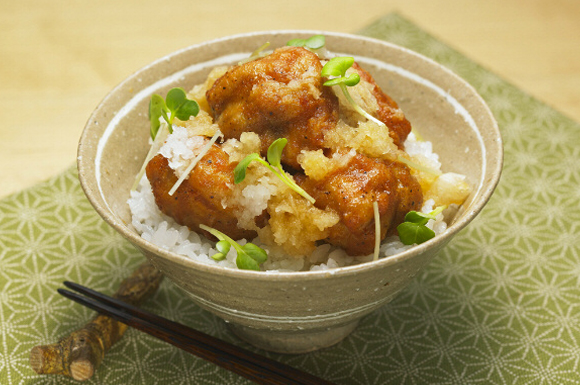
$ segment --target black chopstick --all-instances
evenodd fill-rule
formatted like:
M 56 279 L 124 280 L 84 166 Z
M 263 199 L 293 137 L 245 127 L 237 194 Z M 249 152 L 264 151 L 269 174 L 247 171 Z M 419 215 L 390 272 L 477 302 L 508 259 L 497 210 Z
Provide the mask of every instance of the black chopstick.
M 223 341 L 183 325 L 148 312 L 78 284 L 66 281 L 64 285 L 88 297 L 85 297 L 64 289 L 57 289 L 60 294 L 74 301 L 160 339 L 197 356 L 238 374 L 259 384 L 301 385 L 332 385 L 332 383 L 284 364 Z

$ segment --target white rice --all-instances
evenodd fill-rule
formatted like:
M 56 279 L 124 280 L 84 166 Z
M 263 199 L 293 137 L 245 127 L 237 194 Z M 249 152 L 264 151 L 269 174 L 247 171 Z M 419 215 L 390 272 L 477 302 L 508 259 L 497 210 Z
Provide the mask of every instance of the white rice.
M 141 234 L 142 238 L 155 244 L 165 249 L 185 256 L 201 263 L 221 266 L 227 268 L 237 269 L 235 261 L 237 256 L 233 246 L 224 260 L 216 261 L 210 257 L 219 251 L 214 248 L 215 244 L 203 236 L 178 224 L 171 218 L 163 214 L 156 205 L 149 181 L 144 175 L 137 190 L 132 192 L 128 202 L 132 215 L 132 224 L 136 231 Z M 341 249 L 328 244 L 323 244 L 317 247 L 311 255 L 302 257 L 291 256 L 284 253 L 281 247 L 272 247 L 262 244 L 258 238 L 250 241 L 266 250 L 268 254 L 268 260 L 262 264 L 262 270 L 270 272 L 286 272 L 312 270 L 325 270 L 372 261 L 373 255 L 358 257 L 349 256 Z M 440 170 L 440 165 L 437 154 L 433 153 L 431 143 L 417 141 L 415 137 L 411 132 L 405 144 L 406 151 L 411 155 L 420 155 L 429 160 L 432 169 Z M 414 245 L 404 245 L 396 235 L 383 240 L 380 250 L 380 258 L 396 254 L 408 249 Z M 433 230 L 437 236 L 447 229 L 447 224 L 444 220 L 444 214 L 440 213 L 435 220 L 429 220 L 427 226 Z M 430 199 L 425 201 L 422 209 L 422 213 L 430 213 L 433 209 L 434 201 Z M 174 151 L 179 151 L 182 157 L 186 159 L 192 157 L 191 151 L 180 147 Z M 238 242 L 243 245 L 245 241 Z

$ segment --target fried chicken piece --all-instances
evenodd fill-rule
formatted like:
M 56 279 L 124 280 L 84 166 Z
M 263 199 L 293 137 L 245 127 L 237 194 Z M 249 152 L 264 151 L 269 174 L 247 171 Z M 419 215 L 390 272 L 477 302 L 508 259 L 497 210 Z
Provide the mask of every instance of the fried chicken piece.
M 323 80 L 320 74 L 322 66 L 317 55 L 303 48 L 297 47 L 282 47 L 266 57 L 236 66 L 216 81 L 205 95 L 214 115 L 214 122 L 218 124 L 227 139 L 234 138 L 238 139 L 243 132 L 252 131 L 258 134 L 262 141 L 261 155 L 265 155 L 271 143 L 278 138 L 285 137 L 288 141 L 282 157 L 282 163 L 298 171 L 299 165 L 296 159 L 301 150 L 315 150 L 323 147 L 324 132 L 338 124 L 338 99 L 329 87 L 323 86 Z
M 417 210 L 422 206 L 423 198 L 422 192 L 419 184 L 411 174 L 407 166 L 397 162 L 387 162 L 357 154 L 349 162 L 346 166 L 329 172 L 325 177 L 317 180 L 303 176 L 296 176 L 297 183 L 312 196 L 316 199 L 315 206 L 322 209 L 332 209 L 340 215 L 340 221 L 330 229 L 330 234 L 327 241 L 332 244 L 343 248 L 350 255 L 367 255 L 373 252 L 374 248 L 375 236 L 373 202 L 378 201 L 381 226 L 381 239 L 396 231 L 396 226 L 402 222 L 406 213 L 411 210 Z
M 236 66 L 217 79 L 205 95 L 215 124 L 219 126 L 226 139 L 239 139 L 244 132 L 253 132 L 259 136 L 261 156 L 266 156 L 268 148 L 275 139 L 283 137 L 288 140 L 281 159 L 283 166 L 316 201 L 315 206 L 334 215 L 333 222 L 319 232 L 330 243 L 343 248 L 351 255 L 368 255 L 374 250 L 375 236 L 373 202 L 378 201 L 381 222 L 381 239 L 395 231 L 407 212 L 421 208 L 423 198 L 420 186 L 404 164 L 374 158 L 358 153 L 319 179 L 304 176 L 298 158 L 302 151 L 320 151 L 322 156 L 328 156 L 337 147 L 348 152 L 349 143 L 340 143 L 335 147 L 329 146 L 327 135 L 333 130 L 339 130 L 340 102 L 331 87 L 324 86 L 321 75 L 322 65 L 317 55 L 301 47 L 283 47 L 262 58 Z M 256 237 L 256 231 L 240 229 L 237 216 L 243 207 L 232 205 L 233 170 L 238 162 L 230 162 L 229 155 L 215 144 L 172 196 L 167 195 L 177 178 L 162 154 L 154 157 L 146 167 L 158 208 L 181 224 L 197 232 L 201 223 L 213 227 L 235 239 Z M 387 125 L 394 144 L 400 148 L 410 131 L 410 124 L 395 102 L 378 87 L 371 75 L 355 63 L 353 70 L 357 71 L 364 82 L 364 98 L 372 105 L 371 112 Z M 271 217 L 266 210 L 254 220 L 258 228 L 264 228 Z M 353 115 L 353 127 L 360 127 L 358 115 Z M 283 219 L 278 222 L 287 227 L 288 222 Z
M 154 157 L 148 164 L 146 168 L 146 175 L 150 182 L 157 206 L 165 214 L 175 219 L 177 223 L 184 225 L 197 232 L 201 232 L 210 238 L 215 239 L 212 235 L 200 229 L 199 225 L 204 224 L 222 232 L 237 240 L 242 238 L 251 239 L 257 235 L 255 231 L 246 230 L 238 228 L 238 221 L 231 207 L 223 209 L 222 202 L 230 196 L 232 192 L 230 186 L 234 184 L 234 175 L 233 171 L 237 163 L 230 163 L 228 154 L 223 151 L 218 145 L 214 144 L 172 196 L 168 193 L 178 179 L 173 170 L 169 166 L 167 158 L 160 154 Z
M 403 144 L 411 130 L 411 125 L 400 108 L 398 107 L 397 103 L 382 91 L 370 74 L 355 62 L 353 65 L 353 69 L 357 71 L 362 81 L 365 81 L 373 86 L 371 93 L 376 99 L 378 105 L 378 109 L 375 116 L 389 128 L 389 134 L 392 138 L 395 144 L 401 149 L 403 148 Z

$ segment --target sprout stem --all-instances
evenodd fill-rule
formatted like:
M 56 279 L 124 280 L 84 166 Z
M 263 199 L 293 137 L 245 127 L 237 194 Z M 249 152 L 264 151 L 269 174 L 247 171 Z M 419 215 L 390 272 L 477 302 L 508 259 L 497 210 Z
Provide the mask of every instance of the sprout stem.
M 381 239 L 381 230 L 380 217 L 378 201 L 374 201 L 373 203 L 373 207 L 375 223 L 375 243 L 373 261 L 374 261 L 378 260 L 379 256 Z
M 234 240 L 225 234 L 221 232 L 220 231 L 200 223 L 199 227 L 204 230 L 207 231 L 213 235 L 221 241 L 224 240 L 228 242 L 238 252 L 242 252 L 242 249 L 240 245 Z
M 189 175 L 195 166 L 208 151 L 218 138 L 223 134 L 218 130 L 210 140 L 208 143 L 206 143 L 199 153 L 191 162 L 187 168 L 182 174 L 178 180 L 173 186 L 168 194 L 172 196 L 182 183 Z
M 296 184 L 296 182 L 287 175 L 280 166 L 278 166 L 279 170 L 277 173 L 290 187 L 300 195 L 306 199 L 312 204 L 316 203 L 315 202 L 315 199 L 311 196 L 304 190 Z
M 136 191 L 142 178 L 145 173 L 146 167 L 149 162 L 157 153 L 161 147 L 168 135 L 168 126 L 166 122 L 162 122 L 159 130 L 151 146 L 138 174 L 137 175 L 130 191 Z
M 340 83 L 339 85 L 342 91 L 350 105 L 360 114 L 369 120 L 370 120 L 376 123 L 381 126 L 386 126 L 383 122 L 374 117 L 368 113 L 357 104 L 352 98 L 349 92 L 348 91 L 347 87 L 344 83 Z
M 282 181 L 286 184 L 293 190 L 313 204 L 315 203 L 315 199 L 311 196 L 304 190 L 296 184 L 296 183 L 293 179 L 289 178 L 280 165 L 279 164 L 276 168 L 274 167 L 266 161 L 260 158 L 254 159 L 261 163 L 265 166 L 271 171 Z

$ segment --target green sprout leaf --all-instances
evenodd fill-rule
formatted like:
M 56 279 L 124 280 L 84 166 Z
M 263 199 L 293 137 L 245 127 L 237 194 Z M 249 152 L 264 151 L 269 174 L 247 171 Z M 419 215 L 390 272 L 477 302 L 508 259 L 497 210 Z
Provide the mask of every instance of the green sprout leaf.
M 419 224 L 410 222 L 404 222 L 397 227 L 397 228 L 401 242 L 406 245 L 420 244 L 434 237 L 435 235 L 434 231 L 430 229 L 424 225 Z
M 404 222 L 400 224 L 397 228 L 401 242 L 406 245 L 419 244 L 427 241 L 435 236 L 435 232 L 426 226 L 427 222 L 431 219 L 435 220 L 438 214 L 442 212 L 447 206 L 441 206 L 426 214 L 415 211 L 411 211 L 406 214 Z
M 306 39 L 293 39 L 287 42 L 287 46 L 304 47 L 308 48 L 312 50 L 316 50 L 324 47 L 325 43 L 325 35 L 315 35 L 311 37 Z
M 182 88 L 173 88 L 168 93 L 165 100 L 159 95 L 154 94 L 149 103 L 150 134 L 154 141 L 160 126 L 160 116 L 168 123 L 169 132 L 172 133 L 172 127 L 173 121 L 176 117 L 181 120 L 186 121 L 192 116 L 196 116 L 199 112 L 199 106 L 196 101 L 188 99 L 185 92 Z
M 287 42 L 287 46 L 299 47 L 303 47 L 305 43 L 305 39 L 295 38 L 297 39 L 292 39 Z
M 199 105 L 195 101 L 187 99 L 185 91 L 180 88 L 173 88 L 168 93 L 165 100 L 160 96 L 156 94 L 152 95 L 149 105 L 148 114 L 150 122 L 150 135 L 153 142 L 137 176 L 133 184 L 131 191 L 136 190 L 143 175 L 144 175 L 146 166 L 159 149 L 165 140 L 168 134 L 173 133 L 172 124 L 175 117 L 181 120 L 187 120 L 192 116 L 196 116 L 199 112 Z M 158 135 L 161 127 L 161 116 L 167 124 L 167 129 L 162 129 L 162 135 Z
M 257 160 L 259 161 L 262 160 L 259 154 L 253 153 L 247 156 L 238 163 L 234 170 L 234 183 L 237 184 L 241 183 L 245 178 L 246 174 L 246 170 L 248 166 L 252 161 Z
M 168 108 L 172 113 L 171 117 L 173 118 L 176 117 L 181 120 L 184 121 L 188 120 L 191 116 L 196 116 L 199 112 L 199 107 L 196 101 L 187 99 L 185 91 L 181 88 L 172 88 L 168 93 L 166 97 L 166 103 Z
M 264 263 L 267 259 L 267 253 L 261 248 L 252 243 L 246 243 L 246 244 L 242 246 L 242 248 L 249 257 L 250 257 L 259 264 Z
M 321 71 L 321 76 L 326 77 L 343 77 L 346 75 L 346 71 L 354 64 L 354 57 L 334 57 L 326 63 L 323 67 Z
M 305 46 L 311 49 L 319 49 L 325 46 L 325 36 L 323 35 L 315 35 L 305 40 L 306 41 Z
M 259 154 L 255 153 L 250 154 L 240 161 L 234 170 L 234 183 L 237 184 L 242 182 L 245 178 L 247 168 L 252 161 L 257 161 L 265 166 L 275 174 L 275 175 L 292 189 L 313 204 L 316 200 L 295 183 L 296 182 L 285 173 L 280 163 L 282 151 L 287 143 L 287 139 L 283 138 L 278 138 L 270 145 L 267 151 L 267 155 L 268 161 L 265 161 Z
M 220 240 L 216 244 L 216 248 L 219 252 L 211 257 L 215 260 L 224 260 L 230 249 L 233 246 L 237 253 L 236 264 L 239 269 L 252 270 L 260 271 L 260 265 L 267 260 L 267 254 L 264 250 L 252 243 L 247 243 L 242 246 L 234 240 L 218 230 L 202 224 L 200 224 L 200 228 L 207 231 Z
M 430 219 L 434 219 L 431 215 L 427 214 L 422 214 L 424 213 L 413 211 L 411 211 L 407 213 L 405 217 L 405 221 L 408 222 L 415 223 L 421 225 L 425 225 L 428 221 Z
M 220 261 L 225 259 L 227 254 L 226 254 L 219 252 L 211 256 L 211 258 L 217 261 Z
M 225 259 L 231 247 L 230 243 L 225 240 L 221 240 L 216 243 L 216 248 L 219 252 L 213 255 L 212 258 L 213 259 L 217 261 L 221 261 L 221 260 Z
M 155 93 L 151 98 L 149 106 L 150 131 L 151 137 L 154 141 L 160 126 L 160 120 L 159 120 L 162 115 L 162 110 L 166 108 L 165 103 L 162 97 L 156 94 Z
M 281 167 L 281 155 L 283 150 L 287 143 L 287 138 L 279 138 L 273 142 L 269 147 L 267 151 L 267 157 L 268 161 L 272 166 L 277 167 Z
M 230 243 L 225 240 L 221 240 L 216 243 L 216 249 L 220 252 L 226 254 L 228 253 L 231 247 Z
M 239 269 L 248 270 L 254 270 L 259 271 L 259 263 L 255 260 L 242 249 L 243 250 L 239 250 L 237 256 L 236 260 L 236 264 Z
M 353 86 L 359 83 L 360 81 L 360 76 L 357 74 L 352 74 L 348 76 L 349 77 L 343 76 L 335 78 L 329 80 L 324 83 L 325 86 L 331 86 L 343 84 L 347 86 Z

